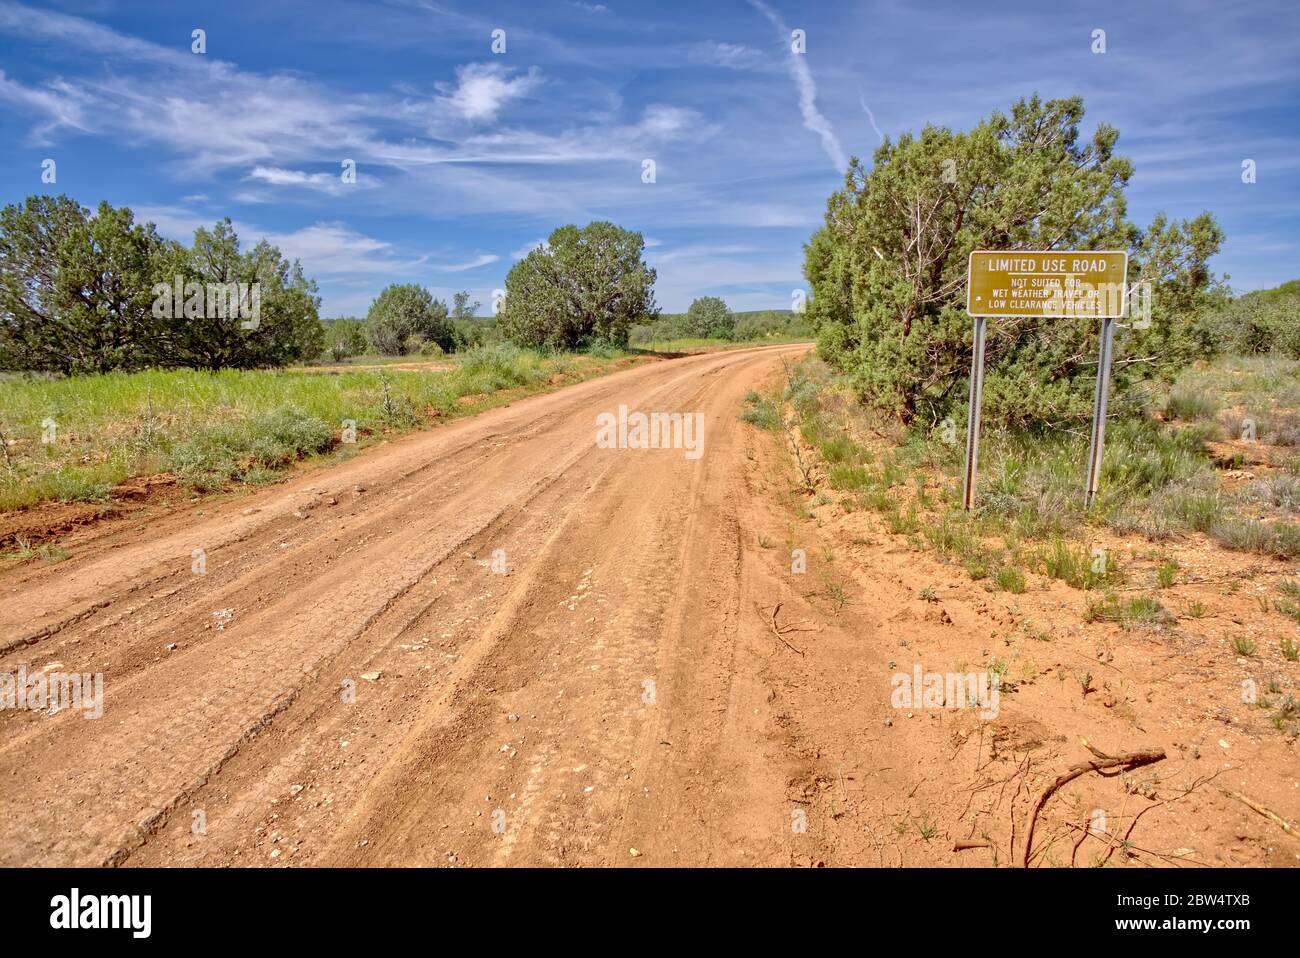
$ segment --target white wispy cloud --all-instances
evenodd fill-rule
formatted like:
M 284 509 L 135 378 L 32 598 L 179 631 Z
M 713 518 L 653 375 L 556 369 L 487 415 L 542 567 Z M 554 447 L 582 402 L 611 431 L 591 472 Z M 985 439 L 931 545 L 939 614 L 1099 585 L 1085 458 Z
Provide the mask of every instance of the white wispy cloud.
M 500 63 L 466 64 L 457 68 L 457 80 L 455 86 L 440 85 L 445 94 L 443 100 L 458 116 L 470 121 L 489 121 L 494 119 L 508 103 L 526 96 L 543 82 L 539 71 L 535 68 L 520 74 Z
M 765 16 L 776 27 L 787 50 L 787 63 L 790 74 L 795 82 L 799 96 L 799 106 L 805 127 L 819 136 L 824 150 L 835 165 L 837 170 L 844 170 L 847 165 L 847 158 L 832 124 L 819 110 L 816 103 L 817 90 L 815 81 L 807 64 L 806 54 L 795 53 L 790 47 L 791 31 L 779 13 L 762 0 L 750 0 L 751 4 Z
M 455 152 L 432 150 L 414 151 L 411 156 L 423 155 L 431 162 L 519 163 L 560 163 L 621 159 L 639 162 L 653 150 L 686 139 L 700 139 L 712 134 L 713 128 L 697 111 L 660 104 L 646 106 L 637 122 L 599 126 L 577 126 L 556 132 L 519 128 L 509 128 L 466 137 Z
M 726 256 L 744 256 L 757 254 L 763 252 L 760 247 L 744 244 L 691 244 L 679 246 L 662 251 L 647 253 L 648 257 L 656 263 L 666 263 L 686 261 L 697 261 L 703 258 Z
M 873 129 L 882 142 L 885 140 L 885 136 L 878 125 L 873 112 L 866 101 L 865 96 L 860 87 L 859 90 L 859 98 L 860 106 L 866 114 Z
M 437 272 L 456 273 L 478 268 L 498 261 L 500 257 L 494 254 L 481 254 L 466 262 L 453 264 L 443 264 L 433 263 L 432 268 Z
M 368 274 L 387 276 L 409 275 L 423 268 L 428 261 L 428 256 L 406 257 L 398 254 L 393 244 L 358 232 L 339 222 L 321 222 L 289 232 L 264 231 L 260 237 L 277 246 L 287 258 L 301 260 L 310 275 L 343 275 Z
M 376 185 L 373 177 L 363 177 L 352 183 L 345 183 L 339 173 L 310 172 L 273 166 L 255 165 L 243 179 L 264 184 L 274 187 L 298 187 L 332 195 L 339 195 L 349 190 L 372 187 Z M 256 194 L 244 194 L 250 198 Z
M 14 3 L 2 3 L 0 7 L 0 31 L 21 35 L 30 38 L 42 37 L 58 41 L 71 47 L 115 57 L 175 66 L 192 65 L 200 59 L 178 49 L 163 46 L 124 34 L 90 20 L 45 9 L 37 9 Z
M 42 119 L 29 135 L 30 141 L 38 145 L 52 142 L 53 134 L 63 127 L 89 133 L 90 123 L 86 114 L 94 99 L 64 81 L 55 81 L 42 88 L 28 86 L 7 77 L 4 71 L 0 69 L 0 102 L 6 102 L 18 111 L 36 115 Z
M 747 244 L 686 243 L 646 253 L 647 262 L 657 270 L 656 297 L 669 310 L 685 309 L 692 299 L 711 292 L 722 296 L 733 309 L 771 308 L 786 309 L 791 305 L 790 291 L 805 286 L 801 276 L 801 262 L 797 249 L 790 248 L 773 251 Z
M 293 230 L 269 230 L 252 223 L 236 220 L 231 223 L 245 249 L 264 239 L 278 248 L 286 258 L 300 260 L 308 274 L 315 277 L 382 276 L 412 276 L 427 268 L 428 256 L 401 255 L 393 244 L 361 233 L 338 221 L 316 223 Z M 153 222 L 162 235 L 189 243 L 198 227 L 211 228 L 218 218 L 189 207 L 160 205 L 139 205 L 134 208 L 137 223 Z
M 693 62 L 736 69 L 751 69 L 762 65 L 765 61 L 764 55 L 758 50 L 740 44 L 708 40 L 693 44 L 688 50 L 688 58 Z
M 434 165 L 593 164 L 619 160 L 636 163 L 660 150 L 712 135 L 715 131 L 696 110 L 652 103 L 634 120 L 621 122 L 604 115 L 565 114 L 567 122 L 489 129 L 465 133 L 465 124 L 484 128 L 545 82 L 537 67 L 521 72 L 496 63 L 466 64 L 457 69 L 455 81 L 436 84 L 431 92 L 341 93 L 300 74 L 260 74 L 208 57 L 178 52 L 72 16 L 40 14 L 10 3 L 0 6 L 0 31 L 56 39 L 79 51 L 151 65 L 148 69 L 117 69 L 96 80 L 31 85 L 0 76 L 0 98 L 40 118 L 33 135 L 62 127 L 105 136 L 126 137 L 165 149 L 182 176 L 211 178 L 235 168 L 246 185 L 238 194 L 247 202 L 269 202 L 276 196 L 249 187 L 309 189 L 328 194 L 343 193 L 337 175 L 301 169 L 330 157 L 357 160 L 358 182 L 347 188 L 374 186 L 381 167 L 393 168 L 409 178 Z M 556 203 L 558 187 L 525 183 L 517 176 L 482 174 L 477 179 L 491 181 L 478 198 L 489 209 L 516 209 L 534 200 L 572 209 L 583 191 L 575 184 Z

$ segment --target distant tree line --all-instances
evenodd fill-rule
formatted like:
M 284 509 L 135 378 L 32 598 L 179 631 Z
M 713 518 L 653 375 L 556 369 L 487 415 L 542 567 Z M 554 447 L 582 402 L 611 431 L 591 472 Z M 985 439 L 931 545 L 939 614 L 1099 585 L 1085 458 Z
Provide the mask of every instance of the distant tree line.
M 1202 319 L 1203 338 L 1225 352 L 1241 355 L 1280 354 L 1292 359 L 1300 359 L 1300 278 L 1283 283 L 1276 288 L 1250 292 L 1229 301 Z
M 746 312 L 732 312 L 721 298 L 708 296 L 695 299 L 685 313 L 675 314 L 662 313 L 658 318 L 633 325 L 629 340 L 633 345 L 682 339 L 717 339 L 739 342 L 752 342 L 770 338 L 811 337 L 811 329 L 804 315 L 790 311 L 766 310 Z
M 383 289 L 372 303 L 365 318 L 345 317 L 324 320 L 324 357 L 336 362 L 363 355 L 396 356 L 415 355 L 428 356 L 460 351 L 502 339 L 494 318 L 475 315 L 482 304 L 470 301 L 470 293 L 463 291 L 453 294 L 450 307 L 421 285 L 413 284 L 391 284 Z
M 417 284 L 392 284 L 379 293 L 364 319 L 346 318 L 327 322 L 327 353 L 337 361 L 365 350 L 381 355 L 435 354 L 458 351 L 502 340 L 528 348 L 570 350 L 601 344 L 625 346 L 634 321 L 652 321 L 657 315 L 653 292 L 655 272 L 643 262 L 644 241 L 641 235 L 606 222 L 594 222 L 582 228 L 573 225 L 561 226 L 510 270 L 498 316 L 481 318 L 476 315 L 481 306 L 466 292 L 454 293 L 450 306 Z

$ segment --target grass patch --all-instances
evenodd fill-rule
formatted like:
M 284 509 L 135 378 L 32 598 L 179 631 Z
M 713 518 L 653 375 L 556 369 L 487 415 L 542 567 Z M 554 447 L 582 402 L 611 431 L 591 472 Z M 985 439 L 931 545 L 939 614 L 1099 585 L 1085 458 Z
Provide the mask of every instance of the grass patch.
M 1015 594 L 1023 594 L 1026 590 L 1025 578 L 1019 569 L 1010 565 L 1004 565 L 997 569 L 993 577 L 993 583 L 999 590 Z
M 917 532 L 921 526 L 915 507 L 910 508 L 905 515 L 898 508 L 894 507 L 890 512 L 886 513 L 885 518 L 886 527 L 893 535 L 908 535 Z
M 1277 729 L 1293 736 L 1300 734 L 1300 700 L 1289 694 L 1279 702 L 1276 710 L 1270 718 L 1271 724 Z
M 1166 493 L 1162 507 L 1165 514 L 1173 519 L 1186 530 L 1203 533 L 1208 532 L 1224 518 L 1226 506 L 1223 495 L 1217 490 L 1206 490 L 1191 488 L 1179 488 Z
M 1042 569 L 1049 577 L 1060 580 L 1077 589 L 1087 590 L 1118 583 L 1122 578 L 1116 565 L 1106 553 L 1102 552 L 1098 555 L 1091 553 L 1085 548 L 1074 548 L 1058 538 L 1040 557 Z
M 1209 530 L 1211 538 L 1226 548 L 1282 558 L 1293 558 L 1300 555 L 1300 526 L 1282 521 L 1267 523 L 1254 519 L 1233 518 L 1219 523 Z
M 888 532 L 964 565 L 973 579 L 989 581 L 989 588 L 1023 589 L 1023 570 L 1033 570 L 1082 590 L 1111 590 L 1127 577 L 1108 555 L 1100 564 L 1087 544 L 1097 526 L 1162 542 L 1202 533 L 1224 548 L 1287 559 L 1300 557 L 1300 489 L 1300 455 L 1276 456 L 1277 449 L 1248 453 L 1222 446 L 1239 442 L 1227 419 L 1245 416 L 1258 424 L 1260 444 L 1300 442 L 1300 362 L 1270 358 L 1223 357 L 1183 373 L 1155 408 L 1128 401 L 1108 428 L 1100 494 L 1092 509 L 1084 510 L 1081 483 L 1087 440 L 1069 421 L 1032 430 L 985 423 L 976 511 L 970 516 L 957 510 L 963 450 L 930 421 L 907 428 L 862 403 L 854 380 L 813 357 L 793 364 L 781 399 L 793 410 L 805 441 L 817 447 L 831 487 L 845 493 L 845 510 L 868 508 L 880 514 Z M 1154 597 L 1094 602 L 1093 615 L 1128 625 L 1173 620 Z M 1220 473 L 1234 458 L 1254 462 L 1257 456 L 1285 467 L 1237 491 L 1225 489 Z M 1155 589 L 1171 589 L 1183 575 L 1176 562 L 1161 556 L 1151 575 Z M 982 542 L 1000 535 L 1010 553 L 988 553 Z M 1204 617 L 1205 606 L 1192 602 L 1186 615 Z
M 1156 571 L 1156 578 L 1157 586 L 1161 589 L 1166 589 L 1172 587 L 1176 580 L 1179 569 L 1178 563 L 1171 559 L 1167 559 L 1160 564 Z
M 827 471 L 827 477 L 830 484 L 833 489 L 844 491 L 863 491 L 871 488 L 873 484 L 872 477 L 863 466 L 852 463 L 841 462 L 831 465 Z
M 1176 385 L 1166 397 L 1163 407 L 1163 412 L 1168 418 L 1189 421 L 1196 421 L 1213 419 L 1219 411 L 1219 404 L 1209 392 L 1189 385 Z
M 744 400 L 748 408 L 744 409 L 739 416 L 740 420 L 751 424 L 759 428 L 771 430 L 776 429 L 780 423 L 780 416 L 779 411 L 775 403 L 758 395 L 755 391 L 749 391 Z
M 836 436 L 823 441 L 820 448 L 821 455 L 829 463 L 833 464 L 862 462 L 865 457 L 865 451 L 857 442 L 846 436 Z
M 60 562 L 68 558 L 69 554 L 66 550 L 54 543 L 46 543 L 33 547 L 28 540 L 20 536 L 15 539 L 15 548 L 5 553 L 0 553 L 0 559 L 10 559 L 20 561 L 26 561 L 32 559 L 38 559 L 49 564 Z
M 961 558 L 972 554 L 977 548 L 977 543 L 967 523 L 959 515 L 945 514 L 936 525 L 927 526 L 924 532 L 924 536 L 938 553 L 948 558 Z
M 1237 635 L 1232 638 L 1231 642 L 1233 650 L 1239 655 L 1246 657 L 1255 657 L 1257 650 L 1257 644 L 1245 636 Z
M 0 376 L 0 434 L 6 442 L 0 464 L 0 511 L 25 508 L 47 501 L 103 501 L 114 487 L 133 477 L 171 472 L 192 489 L 206 492 L 232 481 L 267 482 L 295 461 L 347 446 L 348 453 L 391 434 L 419 428 L 501 402 L 500 394 L 538 391 L 558 375 L 579 380 L 614 368 L 615 360 L 583 355 L 546 356 L 499 343 L 472 349 L 449 360 L 451 368 L 434 370 L 324 368 L 270 371 L 226 370 L 215 373 L 192 370 L 160 370 L 62 378 L 27 376 Z M 355 427 L 356 446 L 341 442 L 348 422 Z
M 1114 593 L 1110 593 L 1090 603 L 1085 614 L 1085 620 L 1089 622 L 1109 621 L 1118 623 L 1125 627 L 1142 624 L 1159 624 L 1169 620 L 1170 616 L 1158 600 L 1151 596 L 1135 596 L 1122 601 Z

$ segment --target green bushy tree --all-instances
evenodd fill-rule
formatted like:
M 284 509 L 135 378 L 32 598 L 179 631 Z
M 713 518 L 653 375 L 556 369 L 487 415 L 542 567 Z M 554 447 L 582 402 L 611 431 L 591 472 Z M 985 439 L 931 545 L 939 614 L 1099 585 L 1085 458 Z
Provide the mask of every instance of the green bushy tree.
M 391 284 L 382 290 L 373 302 L 367 316 L 368 335 L 376 351 L 383 355 L 403 355 L 418 350 L 424 343 L 433 343 L 446 352 L 453 348 L 454 333 L 446 304 L 434 298 L 427 289 L 417 284 Z
M 707 296 L 696 298 L 690 305 L 684 319 L 684 325 L 688 335 L 697 337 L 731 339 L 735 329 L 735 317 L 724 301 L 718 297 Z
M 1120 393 L 1131 378 L 1173 369 L 1197 348 L 1179 318 L 1189 303 L 1199 303 L 1212 282 L 1204 261 L 1218 249 L 1222 235 L 1210 215 L 1171 225 L 1160 216 L 1145 232 L 1127 222 L 1124 188 L 1132 174 L 1132 163 L 1114 152 L 1119 131 L 1102 123 L 1089 138 L 1079 132 L 1084 112 L 1081 98 L 1043 101 L 1036 97 L 1014 103 L 1009 116 L 997 112 L 965 133 L 934 126 L 880 145 L 869 171 L 854 157 L 842 188 L 829 199 L 825 224 L 805 246 L 805 273 L 814 291 L 808 313 L 822 356 L 849 374 L 862 398 L 906 422 L 934 423 L 962 403 L 970 366 L 972 323 L 965 311 L 966 271 L 971 250 L 1131 249 L 1130 280 L 1150 280 L 1154 292 L 1150 327 L 1120 337 L 1115 386 Z M 1031 424 L 1086 418 L 1091 407 L 1099 324 L 1085 320 L 1028 316 L 989 321 L 984 415 L 1010 423 Z
M 625 346 L 631 324 L 640 317 L 657 315 L 652 288 L 657 273 L 643 262 L 644 241 L 642 235 L 607 222 L 594 222 L 583 228 L 570 225 L 554 230 L 544 247 L 533 250 L 510 270 L 506 282 L 506 297 L 499 321 L 504 336 L 518 345 L 572 349 L 588 341 L 601 341 Z
M 1291 280 L 1275 288 L 1250 292 L 1232 299 L 1226 298 L 1202 322 L 1202 334 L 1208 340 L 1218 345 L 1225 352 L 1242 355 L 1258 355 L 1276 352 L 1294 359 L 1300 359 L 1300 280 Z
M 325 352 L 334 362 L 341 362 L 346 359 L 364 354 L 369 345 L 364 322 L 351 316 L 322 322 L 324 326 Z
M 324 347 L 324 332 L 319 321 L 319 299 L 315 282 L 306 278 L 299 263 L 287 261 L 276 247 L 263 240 L 245 251 L 228 217 L 210 229 L 198 228 L 191 248 L 169 245 L 170 266 L 155 292 L 155 313 L 171 314 L 166 337 L 167 363 L 203 369 L 276 367 L 319 356 Z M 239 308 L 233 309 L 235 298 L 214 307 L 212 300 L 222 288 L 236 294 Z M 186 301 L 182 303 L 164 288 L 176 289 L 178 284 Z M 196 301 L 190 290 L 203 291 Z
M 733 338 L 737 341 L 752 341 L 776 336 L 805 337 L 810 336 L 811 332 L 804 314 L 791 312 L 764 311 L 736 315 Z
M 470 295 L 468 291 L 461 291 L 453 294 L 450 312 L 450 318 L 454 321 L 473 319 L 481 305 L 479 301 L 470 302 Z
M 459 352 L 499 340 L 495 321 L 491 318 L 482 319 L 475 316 L 482 303 L 475 301 L 471 302 L 469 292 L 461 291 L 453 294 L 450 317 L 453 328 L 453 349 Z
M 160 272 L 163 243 L 151 224 L 135 225 L 131 210 L 102 203 L 94 214 L 67 197 L 34 196 L 0 210 L 0 368 L 76 373 L 138 368 L 160 360 L 162 324 L 151 315 L 152 287 Z
M 196 233 L 192 248 L 160 238 L 152 224 L 136 225 L 131 209 L 103 204 L 93 213 L 66 197 L 38 196 L 0 210 L 0 367 L 22 370 L 85 373 L 152 366 L 210 368 L 276 366 L 318 355 L 323 344 L 315 285 L 265 241 L 243 253 L 229 219 Z M 255 319 L 239 307 L 251 307 L 254 297 L 259 310 Z M 227 284 L 244 294 L 228 297 Z

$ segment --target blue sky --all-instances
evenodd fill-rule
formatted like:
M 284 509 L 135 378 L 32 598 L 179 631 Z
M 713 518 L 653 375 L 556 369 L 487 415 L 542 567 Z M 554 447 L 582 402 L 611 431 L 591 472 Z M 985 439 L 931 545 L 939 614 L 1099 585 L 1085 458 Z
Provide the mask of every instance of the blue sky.
M 92 0 L 27 6 L 0 2 L 0 202 L 40 192 L 66 192 L 91 207 L 103 199 L 126 205 L 176 239 L 229 214 L 246 242 L 267 236 L 320 282 L 324 316 L 360 314 L 388 281 L 420 282 L 444 298 L 463 287 L 486 305 L 513 262 L 560 224 L 606 218 L 645 234 L 661 307 L 680 311 L 697 295 L 722 295 L 734 309 L 788 308 L 801 278 L 802 244 L 817 225 L 848 155 L 870 156 L 882 137 L 936 123 L 963 129 L 1022 95 L 1083 95 L 1089 122 L 1115 124 L 1137 171 L 1129 189 L 1130 217 L 1144 225 L 1160 209 L 1177 218 L 1213 210 L 1229 237 L 1214 266 L 1241 291 L 1300 277 L 1300 5 L 1293 1 L 1148 4 L 957 3 L 719 2 L 426 2 Z M 790 30 L 806 31 L 807 54 L 790 53 Z M 45 158 L 57 161 L 57 184 L 40 182 Z M 195 28 L 206 30 L 206 54 L 190 52 Z M 1256 161 L 1257 182 L 1240 181 L 1244 159 Z M 356 161 L 356 183 L 341 182 L 344 159 Z M 1094 29 L 1106 33 L 1106 53 L 1092 53 Z M 492 53 L 492 33 L 505 30 L 505 53 Z M 641 182 L 645 159 L 655 160 L 655 183 Z

